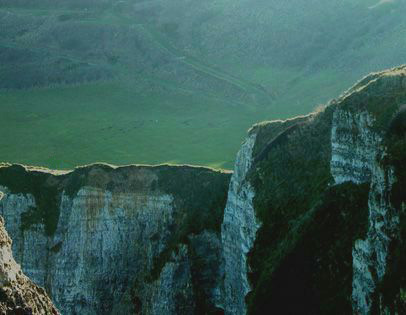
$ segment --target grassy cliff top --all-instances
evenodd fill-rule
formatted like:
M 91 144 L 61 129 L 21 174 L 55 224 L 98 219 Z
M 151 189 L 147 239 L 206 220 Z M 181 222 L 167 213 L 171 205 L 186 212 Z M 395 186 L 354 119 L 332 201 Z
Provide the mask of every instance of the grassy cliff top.
M 406 104 L 406 65 L 379 72 L 370 74 L 358 82 L 335 101 L 332 102 L 346 110 L 355 111 L 367 111 L 372 115 L 375 120 L 374 124 L 374 128 L 381 132 L 386 132 L 393 117 L 402 105 Z
M 4 163 L 0 163 L 0 185 L 7 187 L 10 191 L 15 192 L 27 193 L 32 190 L 35 190 L 33 186 L 43 185 L 54 188 L 69 195 L 74 196 L 80 188 L 86 186 L 120 192 L 124 192 L 136 190 L 145 191 L 153 191 L 158 189 L 164 192 L 176 193 L 177 189 L 182 190 L 185 186 L 190 188 L 192 183 L 202 186 L 209 184 L 212 179 L 220 178 L 226 184 L 231 176 L 232 172 L 228 171 L 211 169 L 206 167 L 186 165 L 158 165 L 154 166 L 142 165 L 136 165 L 118 166 L 102 163 L 88 165 L 78 167 L 70 171 L 51 170 L 46 168 Z
M 27 228 L 36 223 L 43 223 L 47 234 L 52 235 L 56 230 L 59 218 L 59 205 L 62 193 L 74 198 L 81 188 L 88 187 L 108 191 L 114 193 L 147 194 L 151 195 L 168 194 L 173 197 L 173 205 L 177 212 L 187 224 L 194 224 L 192 230 L 211 229 L 218 231 L 220 227 L 223 210 L 225 205 L 229 181 L 231 176 L 231 172 L 214 170 L 209 168 L 185 165 L 173 166 L 169 165 L 147 166 L 134 165 L 124 166 L 114 166 L 106 164 L 95 164 L 81 167 L 69 172 L 64 172 L 49 170 L 44 168 L 28 167 L 22 165 L 2 163 L 0 167 L 0 186 L 5 187 L 4 193 L 15 193 L 30 194 L 34 196 L 36 204 L 36 208 L 29 211 L 23 218 L 23 229 Z
M 28 165 L 16 164 L 0 162 L 0 171 L 6 169 L 16 169 L 24 170 L 28 173 L 41 173 L 56 176 L 73 176 L 77 174 L 88 173 L 93 170 L 98 169 L 105 170 L 106 172 L 110 172 L 119 171 L 117 172 L 126 171 L 132 172 L 131 171 L 144 169 L 153 170 L 168 170 L 172 169 L 177 170 L 182 170 L 197 171 L 197 170 L 210 172 L 224 174 L 232 174 L 231 170 L 216 169 L 204 166 L 183 164 L 164 164 L 154 165 L 138 164 L 120 165 L 116 165 L 105 163 L 94 163 L 87 165 L 78 166 L 71 170 L 62 170 L 50 169 L 45 167 Z
M 355 111 L 361 111 L 365 110 L 371 113 L 375 119 L 374 127 L 385 133 L 388 128 L 392 118 L 396 115 L 397 111 L 406 103 L 406 65 L 402 65 L 385 71 L 371 73 L 363 78 L 337 98 L 330 101 L 326 108 L 322 107 L 314 112 L 304 116 L 299 116 L 284 120 L 264 121 L 256 124 L 249 130 L 248 134 L 257 134 L 257 139 L 254 151 L 254 155 L 261 154 L 265 148 L 289 133 L 300 126 L 307 123 L 311 123 L 319 116 L 329 115 L 335 107 L 341 107 L 346 110 Z

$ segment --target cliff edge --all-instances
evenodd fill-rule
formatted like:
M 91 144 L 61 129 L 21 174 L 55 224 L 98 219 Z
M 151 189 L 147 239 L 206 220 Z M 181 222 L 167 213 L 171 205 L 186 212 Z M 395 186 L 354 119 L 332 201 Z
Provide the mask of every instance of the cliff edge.
M 224 308 L 226 314 L 267 314 L 400 314 L 406 311 L 405 245 L 406 129 L 406 65 L 367 76 L 319 112 L 285 121 L 264 122 L 253 126 L 240 151 L 231 183 L 222 229 L 222 241 L 225 261 Z

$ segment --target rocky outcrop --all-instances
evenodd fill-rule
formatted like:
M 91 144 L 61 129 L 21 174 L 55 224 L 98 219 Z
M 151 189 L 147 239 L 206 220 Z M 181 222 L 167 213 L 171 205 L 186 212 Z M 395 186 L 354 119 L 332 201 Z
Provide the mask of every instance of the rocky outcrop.
M 201 254 L 193 253 L 200 248 L 210 248 L 215 241 L 219 242 L 219 232 L 230 174 L 197 167 L 177 167 L 163 166 L 153 167 L 133 166 L 117 168 L 105 165 L 94 165 L 63 174 L 56 174 L 49 171 L 29 169 L 19 166 L 4 165 L 0 170 L 0 189 L 5 195 L 0 204 L 0 213 L 5 217 L 8 230 L 15 240 L 13 247 L 16 259 L 21 265 L 23 270 L 39 285 L 44 286 L 63 314 L 109 314 L 116 310 L 140 311 L 144 314 L 189 314 L 196 306 L 195 294 L 200 293 L 200 306 L 210 308 L 216 302 L 200 292 L 211 292 L 213 283 L 198 283 L 199 276 L 206 270 L 193 271 Z M 211 257 L 217 269 L 219 258 Z M 199 236 L 209 233 L 211 237 Z
M 351 181 L 358 184 L 371 181 L 372 169 L 382 142 L 381 136 L 372 130 L 373 122 L 373 118 L 369 112 L 365 111 L 354 113 L 343 110 L 339 107 L 334 111 L 331 135 L 332 156 L 331 161 L 331 173 L 334 178 L 336 185 L 347 181 Z
M 225 314 L 244 314 L 246 311 L 245 298 L 246 294 L 250 291 L 250 287 L 247 276 L 248 272 L 247 267 L 247 256 L 253 245 L 256 233 L 260 225 L 256 218 L 253 203 L 255 192 L 253 188 L 246 177 L 253 160 L 253 150 L 256 138 L 256 134 L 252 133 L 244 143 L 237 156 L 234 172 L 231 180 L 226 207 L 224 211 L 224 216 L 221 233 L 225 266 L 224 291 L 224 306 Z
M 140 296 L 149 296 L 142 308 L 148 314 L 193 314 L 196 307 L 194 293 L 190 288 L 193 288 L 191 269 L 191 263 L 189 257 L 188 249 L 186 245 L 181 245 L 172 254 L 169 260 L 164 266 L 159 274 L 158 279 L 149 284 L 143 285 L 143 291 L 138 292 Z
M 332 135 L 332 153 L 331 172 L 337 184 L 347 181 L 358 183 L 369 183 L 370 187 L 368 202 L 368 231 L 365 238 L 356 240 L 352 251 L 353 261 L 353 278 L 352 289 L 353 311 L 358 314 L 365 314 L 381 309 L 381 293 L 377 294 L 378 288 L 386 273 L 391 241 L 399 239 L 401 209 L 394 206 L 391 199 L 391 193 L 394 183 L 402 179 L 396 179 L 394 166 L 383 162 L 388 153 L 388 135 L 391 125 L 390 115 L 384 116 L 384 113 L 376 113 L 375 102 L 381 106 L 388 105 L 387 111 L 395 118 L 396 110 L 400 108 L 406 91 L 406 68 L 399 68 L 376 75 L 372 75 L 361 81 L 351 93 L 343 97 L 342 103 L 351 102 L 357 94 L 372 95 L 369 99 L 364 108 L 344 106 L 344 110 L 339 107 L 334 112 Z
M 397 137 L 390 136 L 394 118 L 406 100 L 406 67 L 401 67 L 366 77 L 320 112 L 286 121 L 265 122 L 253 127 L 238 157 L 230 188 L 222 229 L 222 236 L 225 260 L 225 312 L 231 314 L 260 314 L 269 311 L 280 313 L 338 314 L 401 313 L 404 308 L 404 276 L 401 272 L 403 243 L 402 219 L 404 210 L 404 174 L 401 170 L 405 156 L 404 152 L 406 120 L 397 120 Z
M 45 292 L 45 290 L 37 286 L 27 277 L 23 274 L 20 267 L 15 261 L 12 254 L 11 247 L 12 242 L 7 233 L 4 227 L 4 221 L 2 217 L 0 217 L 0 313 L 5 315 L 8 314 L 19 314 L 23 315 L 36 314 L 42 314 L 46 315 L 53 314 L 59 314 L 58 312 Z M 0 199 L 3 197 L 0 193 Z
M 365 314 L 370 313 L 373 303 L 377 303 L 374 299 L 374 294 L 379 283 L 383 280 L 386 270 L 390 242 L 396 237 L 396 233 L 399 229 L 399 209 L 395 209 L 391 204 L 389 197 L 395 179 L 394 174 L 392 169 L 386 170 L 377 165 L 373 170 L 369 198 L 369 220 L 368 225 L 369 227 L 366 239 L 356 240 L 353 250 L 353 285 L 352 296 L 354 313 Z
M 371 188 L 369 199 L 369 230 L 367 238 L 356 240 L 352 251 L 353 261 L 353 285 L 352 296 L 355 312 L 365 314 L 369 312 L 372 304 L 372 295 L 376 288 L 376 282 L 384 275 L 389 239 L 387 235 L 376 231 L 376 227 L 382 228 L 384 224 L 380 224 L 376 221 L 384 219 L 388 208 L 387 192 L 389 192 L 393 181 L 393 174 L 386 174 L 379 164 L 379 154 L 383 149 L 383 140 L 377 131 L 373 129 L 374 119 L 368 111 L 354 112 L 337 108 L 333 114 L 331 172 L 337 185 L 349 181 L 358 184 L 371 182 Z
M 381 132 L 374 130 L 374 119 L 368 111 L 358 112 L 345 111 L 338 108 L 334 113 L 332 133 L 332 151 L 331 172 L 337 185 L 350 180 L 356 184 L 365 183 L 370 183 L 370 189 L 368 205 L 369 209 L 368 232 L 365 239 L 356 240 L 352 251 L 353 261 L 353 284 L 352 294 L 354 313 L 367 314 L 371 311 L 374 295 L 378 284 L 385 274 L 390 241 L 394 238 L 399 226 L 399 213 L 391 204 L 389 197 L 393 185 L 396 180 L 392 167 L 382 167 L 381 162 L 385 148 Z
M 221 293 L 220 291 L 224 274 L 221 258 L 222 251 L 219 235 L 213 232 L 205 231 L 199 234 L 189 236 L 187 244 L 182 244 L 175 248 L 168 260 L 153 281 L 143 282 L 137 284 L 134 295 L 144 297 L 144 303 L 140 309 L 141 314 L 216 314 L 221 309 L 217 307 L 221 299 Z M 122 311 L 117 313 L 127 313 Z

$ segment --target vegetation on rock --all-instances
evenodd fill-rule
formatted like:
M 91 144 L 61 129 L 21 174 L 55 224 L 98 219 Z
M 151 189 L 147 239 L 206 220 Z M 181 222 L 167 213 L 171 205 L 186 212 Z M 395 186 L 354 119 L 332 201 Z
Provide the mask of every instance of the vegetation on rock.
M 386 136 L 387 154 L 381 162 L 390 167 L 393 167 L 396 180 L 391 192 L 391 203 L 399 212 L 399 223 L 398 234 L 395 236 L 390 245 L 387 270 L 383 280 L 377 290 L 376 295 L 382 295 L 382 299 L 381 304 L 375 303 L 373 311 L 377 313 L 383 310 L 389 310 L 390 313 L 396 313 L 401 314 L 406 312 L 406 274 L 404 270 L 406 263 L 406 197 L 405 193 L 406 181 L 406 107 L 402 106 L 394 115 L 390 123 Z
M 32 225 L 39 224 L 44 224 L 46 235 L 53 235 L 56 230 L 59 218 L 59 198 L 60 198 L 58 186 L 50 180 L 51 175 L 44 172 L 38 171 L 29 172 L 27 169 L 19 165 L 14 165 L 10 166 L 0 166 L 0 186 L 4 186 L 14 194 L 32 194 L 35 200 L 36 206 L 31 208 L 28 212 L 23 213 L 21 219 L 21 230 L 29 229 Z
M 386 275 L 375 291 L 373 311 L 379 313 L 386 309 L 392 313 L 402 313 L 405 308 L 405 277 L 402 267 L 406 262 L 404 245 L 405 199 L 404 194 L 405 180 L 406 125 L 404 104 L 406 100 L 404 66 L 385 72 L 371 75 L 365 78 L 319 113 L 286 121 L 280 121 L 257 124 L 251 132 L 257 133 L 254 162 L 249 179 L 255 190 L 254 207 L 262 225 L 258 232 L 255 244 L 249 255 L 250 281 L 253 289 L 246 298 L 249 314 L 260 314 L 269 309 L 278 313 L 335 314 L 352 313 L 352 250 L 356 239 L 365 239 L 368 229 L 369 216 L 368 203 L 370 183 L 358 185 L 349 182 L 334 186 L 330 173 L 331 149 L 331 124 L 333 111 L 340 108 L 355 114 L 366 110 L 374 117 L 373 129 L 385 138 L 382 149 L 387 151 L 381 163 L 386 170 L 394 168 L 396 181 L 390 193 L 391 203 L 400 214 L 400 226 L 390 246 Z

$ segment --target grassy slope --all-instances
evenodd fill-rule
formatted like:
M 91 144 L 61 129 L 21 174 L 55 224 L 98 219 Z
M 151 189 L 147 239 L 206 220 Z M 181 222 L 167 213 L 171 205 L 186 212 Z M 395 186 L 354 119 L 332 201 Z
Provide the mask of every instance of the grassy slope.
M 330 4 L 314 0 L 310 5 L 321 8 L 309 14 L 298 15 L 304 2 L 299 0 L 295 5 L 258 2 L 256 6 L 242 0 L 233 6 L 226 0 L 213 3 L 195 3 L 179 0 L 170 3 L 161 0 L 152 2 L 139 2 L 133 11 L 124 9 L 94 9 L 90 4 L 85 12 L 83 8 L 45 5 L 10 7 L 10 1 L 0 1 L 2 12 L 11 12 L 22 19 L 47 19 L 47 23 L 31 33 L 10 39 L 6 33 L 0 36 L 0 47 L 29 49 L 36 52 L 29 63 L 24 52 L 21 58 L 21 76 L 33 65 L 46 64 L 32 70 L 35 76 L 41 67 L 52 70 L 57 78 L 60 70 L 63 78 L 83 77 L 84 81 L 101 77 L 104 81 L 97 83 L 82 83 L 74 86 L 0 92 L 0 146 L 0 161 L 16 162 L 42 165 L 55 168 L 71 168 L 76 165 L 100 161 L 118 164 L 135 163 L 160 163 L 164 162 L 202 164 L 216 167 L 231 168 L 234 158 L 247 129 L 256 121 L 284 118 L 306 113 L 337 95 L 359 76 L 369 71 L 397 64 L 405 47 L 404 22 L 398 23 L 400 14 L 389 5 L 368 9 L 375 1 L 366 1 L 360 6 L 353 8 L 351 15 L 344 14 L 351 2 L 337 5 L 336 0 Z M 129 28 L 132 34 L 115 41 L 107 35 L 116 30 L 125 33 Z M 77 31 L 78 47 L 69 50 L 69 34 Z M 103 59 L 105 52 L 119 57 L 118 64 L 110 63 Z M 0 76 L 0 81 L 6 82 L 9 74 L 5 71 Z M 41 37 L 51 35 L 50 43 L 41 41 Z M 96 41 L 89 46 L 83 45 L 93 36 Z M 61 67 L 58 63 L 58 57 L 65 59 Z M 105 39 L 98 39 L 99 34 L 107 34 Z
M 0 98 L 2 113 L 0 120 L 1 147 L 0 160 L 27 164 L 44 165 L 54 168 L 71 168 L 78 164 L 86 164 L 96 161 L 105 161 L 115 164 L 141 163 L 154 164 L 163 162 L 201 164 L 219 167 L 231 168 L 235 151 L 238 148 L 248 126 L 264 118 L 255 108 L 226 103 L 221 99 L 179 90 L 139 95 L 122 82 L 88 84 L 84 86 L 1 93 Z
M 189 88 L 176 82 L 157 78 L 144 73 L 141 79 L 136 77 L 118 65 L 116 70 L 120 72 L 119 78 L 96 83 L 88 83 L 71 86 L 2 91 L 0 95 L 0 103 L 2 114 L 0 118 L 0 143 L 4 149 L 0 154 L 0 160 L 5 161 L 39 165 L 64 169 L 97 161 L 102 161 L 116 164 L 143 163 L 153 164 L 166 162 L 175 163 L 201 164 L 221 168 L 232 168 L 233 159 L 247 128 L 255 122 L 264 119 L 264 110 L 259 111 L 255 104 L 242 104 L 238 98 L 229 100 L 221 91 L 207 92 Z M 211 78 L 222 80 L 242 90 L 254 89 L 249 84 L 203 65 L 191 57 L 181 61 Z M 143 25 L 139 25 L 138 31 L 151 39 L 150 45 L 156 45 L 158 49 L 171 56 L 177 53 L 171 47 Z M 70 11 L 33 9 L 29 10 L 8 8 L 12 12 L 24 15 L 48 16 L 73 13 Z M 98 19 L 81 18 L 81 23 L 122 24 L 127 20 L 117 20 L 117 15 L 103 15 Z M 158 89 L 150 89 L 148 85 L 159 85 Z M 69 55 L 71 61 L 76 56 Z M 225 139 L 224 134 L 231 136 Z

